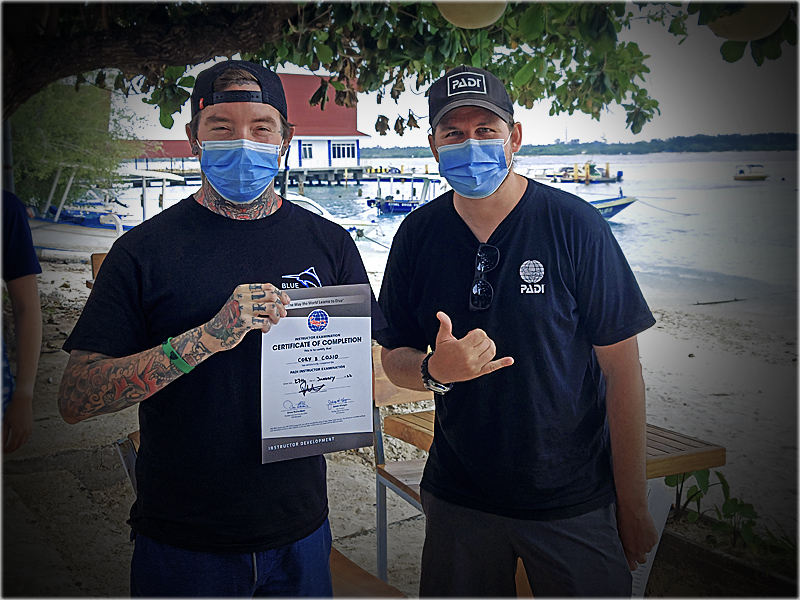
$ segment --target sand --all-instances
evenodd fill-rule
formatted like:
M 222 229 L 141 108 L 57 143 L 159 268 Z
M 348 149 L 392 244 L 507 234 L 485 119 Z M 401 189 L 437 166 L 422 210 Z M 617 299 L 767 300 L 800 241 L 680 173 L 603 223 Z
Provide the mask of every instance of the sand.
M 60 418 L 56 406 L 57 388 L 68 356 L 59 348 L 71 329 L 89 292 L 84 283 L 91 276 L 87 262 L 44 261 L 39 281 L 45 323 L 43 349 L 36 386 L 34 434 L 26 446 L 3 460 L 3 595 L 46 596 L 127 596 L 131 545 L 125 520 L 134 496 L 110 444 L 139 427 L 134 409 L 67 426 Z M 706 306 L 683 304 L 644 288 L 659 324 L 639 337 L 647 394 L 648 421 L 727 447 L 727 465 L 721 469 L 731 485 L 731 494 L 755 505 L 762 522 L 772 527 L 776 521 L 794 532 L 797 512 L 797 370 L 796 297 L 770 298 Z M 358 564 L 375 574 L 375 490 L 371 448 L 328 455 L 331 523 L 335 546 Z M 417 595 L 421 546 L 424 535 L 424 517 L 389 492 L 389 581 L 409 596 Z M 422 452 L 395 441 L 386 450 L 390 457 L 424 456 Z M 718 485 L 702 507 L 710 509 L 722 502 Z M 372 273 L 373 285 L 380 278 Z

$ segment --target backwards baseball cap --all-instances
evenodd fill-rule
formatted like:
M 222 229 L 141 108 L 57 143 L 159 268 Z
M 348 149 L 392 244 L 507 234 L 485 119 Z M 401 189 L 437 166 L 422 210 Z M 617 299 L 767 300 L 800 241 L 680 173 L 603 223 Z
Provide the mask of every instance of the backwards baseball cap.
M 431 128 L 435 127 L 446 113 L 456 108 L 464 106 L 478 106 L 490 110 L 508 122 L 513 121 L 513 105 L 504 85 L 499 79 L 487 71 L 479 68 L 467 66 L 460 66 L 449 71 L 442 77 L 432 84 L 429 91 L 429 119 Z
M 277 74 L 262 66 L 251 62 L 230 60 L 218 63 L 202 72 L 197 76 L 191 98 L 191 114 L 192 118 L 204 108 L 211 105 L 229 102 L 252 102 L 268 104 L 277 109 L 284 118 L 288 118 L 286 101 L 282 83 Z M 238 90 L 220 91 L 213 91 L 213 83 L 223 72 L 230 69 L 240 69 L 249 72 L 256 78 L 261 91 Z

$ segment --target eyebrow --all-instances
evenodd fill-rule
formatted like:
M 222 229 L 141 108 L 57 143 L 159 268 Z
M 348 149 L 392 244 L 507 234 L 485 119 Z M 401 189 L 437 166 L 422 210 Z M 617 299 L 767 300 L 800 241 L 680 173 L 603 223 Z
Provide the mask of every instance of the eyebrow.
M 206 118 L 206 122 L 221 123 L 227 123 L 231 121 L 231 119 L 223 116 L 211 115 Z M 253 118 L 251 122 L 264 122 L 270 124 L 277 124 L 277 122 L 272 116 L 266 115 L 265 116 Z
M 438 126 L 444 129 L 452 130 L 457 129 L 462 129 L 462 127 L 454 124 L 455 119 L 450 119 L 445 121 L 446 117 L 443 117 Z M 490 126 L 496 126 L 496 120 L 492 119 L 487 119 L 477 123 L 475 126 L 477 127 Z

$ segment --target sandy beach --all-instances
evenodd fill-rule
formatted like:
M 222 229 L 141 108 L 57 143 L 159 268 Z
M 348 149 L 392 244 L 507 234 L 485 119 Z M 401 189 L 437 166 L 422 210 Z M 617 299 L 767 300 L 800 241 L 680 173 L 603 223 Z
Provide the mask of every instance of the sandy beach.
M 36 388 L 33 437 L 23 448 L 3 460 L 3 595 L 127 597 L 129 561 L 132 550 L 126 519 L 134 495 L 121 470 L 112 443 L 138 428 L 136 411 L 131 409 L 71 426 L 60 420 L 55 397 L 68 355 L 59 349 L 73 326 L 89 293 L 84 281 L 91 277 L 87 262 L 43 261 L 39 280 L 44 322 L 44 342 Z M 771 527 L 777 522 L 795 532 L 797 513 L 797 347 L 796 294 L 698 306 L 680 301 L 642 285 L 658 324 L 639 336 L 640 350 L 647 392 L 648 422 L 727 447 L 727 465 L 721 469 L 731 486 L 731 494 L 753 504 L 765 524 Z M 375 574 L 375 494 L 371 448 L 329 455 L 329 497 L 334 545 L 352 560 Z M 411 597 L 416 595 L 425 518 L 390 492 L 389 582 Z M 393 442 L 386 451 L 392 456 L 423 456 L 421 452 Z M 723 501 L 717 485 L 702 506 L 709 509 Z

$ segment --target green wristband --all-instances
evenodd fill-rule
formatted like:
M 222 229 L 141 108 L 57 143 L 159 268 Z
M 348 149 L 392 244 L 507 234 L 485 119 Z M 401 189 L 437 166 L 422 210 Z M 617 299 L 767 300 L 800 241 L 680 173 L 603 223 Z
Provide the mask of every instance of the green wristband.
M 169 337 L 162 345 L 162 349 L 173 365 L 174 365 L 185 374 L 190 372 L 195 368 L 186 362 L 171 345 L 172 337 Z

